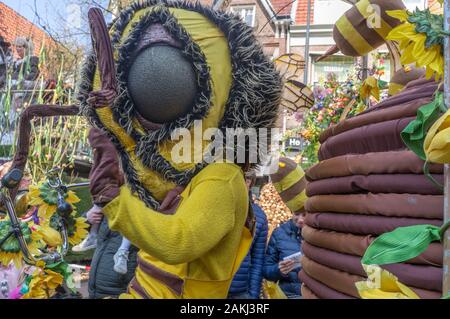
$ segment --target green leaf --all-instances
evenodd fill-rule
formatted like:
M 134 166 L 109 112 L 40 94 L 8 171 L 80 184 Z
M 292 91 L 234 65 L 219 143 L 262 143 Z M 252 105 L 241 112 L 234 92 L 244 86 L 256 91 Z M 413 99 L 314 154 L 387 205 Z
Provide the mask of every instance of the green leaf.
M 426 156 L 424 150 L 424 141 L 426 137 L 428 130 L 441 115 L 441 105 L 444 104 L 443 93 L 437 93 L 435 99 L 430 103 L 425 105 L 418 109 L 416 119 L 410 123 L 401 133 L 401 137 L 406 146 L 422 159 L 426 161 Z
M 62 275 L 65 281 L 71 280 L 70 279 L 70 275 L 71 277 L 72 273 L 70 270 L 69 265 L 64 261 L 62 261 L 60 262 L 48 265 L 46 265 L 45 269 L 49 269 Z
M 41 197 L 44 202 L 50 205 L 57 205 L 58 195 L 58 194 L 57 190 L 49 186 L 48 182 L 44 182 L 39 188 Z M 68 194 L 64 194 L 64 198 L 67 198 Z
M 371 265 L 373 264 L 380 265 L 404 262 L 418 256 L 425 251 L 431 242 L 440 240 L 440 228 L 432 225 L 414 225 L 416 226 L 402 227 L 398 228 L 392 232 L 386 233 L 378 237 L 367 249 L 362 259 L 362 264 Z
M 0 251 L 11 253 L 17 253 L 21 251 L 20 245 L 17 239 L 14 234 L 11 235 L 4 241 L 3 241 L 12 229 L 11 221 L 7 220 L 0 222 L 0 242 L 3 242 L 0 247 Z M 21 231 L 26 243 L 30 243 L 32 239 L 31 238 L 31 230 L 26 223 L 21 222 L 20 225 Z
M 434 45 L 443 45 L 444 41 L 444 23 L 443 16 L 438 14 L 432 14 L 428 8 L 423 10 L 416 9 L 408 18 L 408 22 L 415 24 L 415 29 L 417 33 L 423 33 L 427 36 L 425 48 L 429 48 Z

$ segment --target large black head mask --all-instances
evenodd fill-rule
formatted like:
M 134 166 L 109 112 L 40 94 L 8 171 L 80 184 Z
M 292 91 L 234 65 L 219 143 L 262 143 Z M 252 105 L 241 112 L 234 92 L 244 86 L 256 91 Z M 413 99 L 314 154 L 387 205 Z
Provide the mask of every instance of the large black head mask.
M 127 85 L 129 94 L 139 115 L 148 121 L 159 124 L 174 121 L 190 112 L 197 93 L 197 82 L 192 63 L 183 55 L 180 44 L 170 36 L 166 30 L 159 24 L 152 24 L 144 33 L 133 55 L 127 78 Z
M 179 49 L 166 45 L 154 45 L 145 49 L 138 54 L 131 66 L 128 77 L 128 89 L 136 109 L 142 117 L 147 120 L 159 124 L 171 121 L 187 114 L 191 108 L 197 91 L 196 84 L 196 78 L 191 64 L 184 58 Z

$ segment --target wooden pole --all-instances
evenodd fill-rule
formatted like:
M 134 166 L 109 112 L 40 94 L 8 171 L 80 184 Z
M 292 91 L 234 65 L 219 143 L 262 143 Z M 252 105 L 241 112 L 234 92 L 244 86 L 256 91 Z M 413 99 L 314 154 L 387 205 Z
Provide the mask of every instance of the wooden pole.
M 450 228 L 445 233 L 443 242 L 444 244 L 444 260 L 443 265 L 444 269 L 443 276 L 443 297 L 450 295 Z M 444 211 L 445 217 L 444 219 L 447 223 L 450 219 L 450 165 L 446 163 L 445 168 L 445 190 Z
M 309 78 L 308 80 L 309 73 L 309 63 L 310 59 L 309 58 L 310 47 L 310 43 L 311 17 L 311 0 L 308 0 L 307 15 L 306 29 L 305 48 L 305 54 L 304 58 L 305 62 L 304 77 L 304 85 L 308 85 Z
M 448 229 L 444 235 L 443 242 L 444 247 L 443 266 L 443 296 L 446 296 L 450 294 L 450 229 Z M 448 109 L 450 106 L 450 38 L 446 36 L 444 46 L 445 73 L 444 78 L 444 92 L 445 104 Z M 445 176 L 444 211 L 444 224 L 450 220 L 450 164 L 446 164 L 444 172 Z M 450 29 L 450 0 L 444 0 L 444 29 L 449 32 Z

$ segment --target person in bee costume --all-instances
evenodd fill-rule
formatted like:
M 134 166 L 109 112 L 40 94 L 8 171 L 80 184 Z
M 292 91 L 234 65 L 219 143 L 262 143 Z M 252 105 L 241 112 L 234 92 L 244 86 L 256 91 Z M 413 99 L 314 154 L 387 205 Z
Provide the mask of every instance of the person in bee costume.
M 99 71 L 105 64 L 101 51 L 89 57 L 85 66 L 79 95 L 82 111 L 94 126 L 107 132 L 120 155 L 122 168 L 127 182 L 112 196 L 113 200 L 102 209 L 112 229 L 118 231 L 140 249 L 136 274 L 123 298 L 226 298 L 233 277 L 247 253 L 252 241 L 248 194 L 243 173 L 253 167 L 249 162 L 238 164 L 238 160 L 209 163 L 205 160 L 180 162 L 173 160 L 171 155 L 173 147 L 180 141 L 171 140 L 171 134 L 181 128 L 191 131 L 193 159 L 198 155 L 198 143 L 203 144 L 203 153 L 212 142 L 194 140 L 194 121 L 201 121 L 202 132 L 215 127 L 225 135 L 226 128 L 270 128 L 275 125 L 281 93 L 282 83 L 274 65 L 265 57 L 250 28 L 237 16 L 212 10 L 197 3 L 165 0 L 149 0 L 134 3 L 111 24 L 109 31 L 114 68 L 117 73 L 117 84 L 103 85 L 106 75 Z

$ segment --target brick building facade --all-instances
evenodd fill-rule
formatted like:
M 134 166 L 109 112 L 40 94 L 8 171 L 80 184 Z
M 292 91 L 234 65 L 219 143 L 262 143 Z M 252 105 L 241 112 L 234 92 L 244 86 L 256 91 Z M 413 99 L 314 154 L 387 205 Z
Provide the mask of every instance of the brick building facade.
M 308 85 L 318 81 L 328 72 L 336 72 L 342 79 L 346 77 L 346 73 L 354 64 L 354 58 L 337 55 L 317 64 L 314 62 L 316 57 L 321 55 L 334 45 L 333 32 L 334 23 L 358 0 L 200 0 L 202 4 L 209 5 L 219 9 L 235 12 L 241 16 L 247 23 L 253 27 L 256 36 L 262 45 L 266 54 L 275 59 L 284 54 L 289 53 L 298 54 L 304 60 L 306 40 L 308 1 L 311 5 L 310 18 L 310 31 L 308 65 Z M 402 0 L 409 9 L 427 5 L 434 10 L 440 10 L 439 0 Z M 133 0 L 111 0 L 112 3 L 124 5 Z M 388 52 L 387 47 L 381 47 L 379 52 Z M 386 80 L 389 80 L 389 68 L 386 73 Z
M 216 0 L 213 3 L 215 7 L 237 13 L 249 24 L 254 28 L 256 36 L 262 45 L 265 53 L 269 56 L 275 58 L 288 52 L 289 40 L 289 34 L 290 26 L 293 24 L 297 0 Z M 246 19 L 249 15 L 252 16 L 252 21 Z
M 38 56 L 42 46 L 45 42 L 46 47 L 55 42 L 41 29 L 21 15 L 5 4 L 0 1 L 0 35 L 9 43 L 13 44 L 17 37 L 24 37 L 32 39 L 34 46 L 34 54 Z

